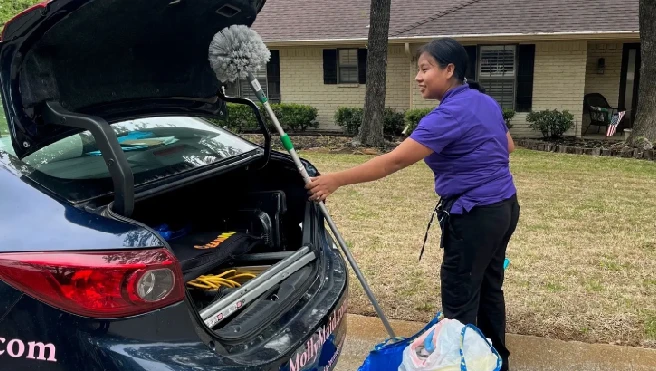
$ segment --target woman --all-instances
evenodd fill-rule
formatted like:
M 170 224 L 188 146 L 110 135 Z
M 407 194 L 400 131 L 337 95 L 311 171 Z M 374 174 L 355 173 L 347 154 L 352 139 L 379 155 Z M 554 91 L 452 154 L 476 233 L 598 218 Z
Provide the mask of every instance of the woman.
M 518 222 L 520 210 L 516 195 L 516 189 L 509 168 L 509 153 L 514 150 L 514 143 L 507 130 L 500 106 L 494 99 L 471 87 L 479 84 L 466 82 L 465 77 L 469 55 L 458 42 L 452 39 L 437 39 L 419 49 L 417 82 L 424 98 L 440 100 L 439 106 L 421 120 L 415 131 L 393 151 L 350 169 L 313 178 L 307 187 L 313 200 L 324 200 L 341 186 L 374 181 L 394 173 L 423 159 L 434 172 L 435 192 L 442 197 L 436 209 L 442 228 L 443 263 L 441 269 L 441 298 L 445 317 L 457 319 L 466 324 L 475 324 L 490 339 L 504 361 L 502 370 L 508 370 L 509 352 L 505 344 L 505 303 L 502 289 L 506 248 Z

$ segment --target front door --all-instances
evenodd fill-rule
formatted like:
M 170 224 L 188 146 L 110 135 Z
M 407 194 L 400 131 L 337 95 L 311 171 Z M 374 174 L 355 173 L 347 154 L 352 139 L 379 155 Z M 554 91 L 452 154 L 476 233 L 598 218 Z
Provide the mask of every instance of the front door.
M 620 87 L 618 107 L 620 111 L 625 110 L 626 114 L 621 124 L 621 128 L 632 128 L 635 117 L 638 100 L 638 91 L 640 75 L 641 57 L 639 43 L 629 43 L 624 44 L 620 79 Z

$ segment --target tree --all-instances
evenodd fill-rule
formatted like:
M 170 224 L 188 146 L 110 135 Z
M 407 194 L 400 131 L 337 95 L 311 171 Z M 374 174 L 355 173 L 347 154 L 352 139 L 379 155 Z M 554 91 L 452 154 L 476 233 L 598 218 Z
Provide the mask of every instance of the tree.
M 643 137 L 653 143 L 656 143 L 656 84 L 653 83 L 656 78 L 656 40 L 656 2 L 653 0 L 639 0 L 639 23 L 641 46 L 641 56 L 640 79 L 638 95 L 638 103 L 635 121 L 631 136 L 628 138 L 628 142 L 632 144 L 636 143 L 637 139 Z
M 368 37 L 366 84 L 365 103 L 362 124 L 356 141 L 363 145 L 375 147 L 382 147 L 385 143 L 383 134 L 384 114 L 386 95 L 386 77 L 388 46 L 388 38 L 391 4 L 391 0 L 371 0 L 370 11 L 370 25 Z

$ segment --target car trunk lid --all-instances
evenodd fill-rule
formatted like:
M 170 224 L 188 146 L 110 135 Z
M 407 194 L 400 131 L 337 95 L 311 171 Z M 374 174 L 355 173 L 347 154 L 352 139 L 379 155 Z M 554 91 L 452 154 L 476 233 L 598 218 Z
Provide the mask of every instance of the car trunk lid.
M 16 155 L 21 158 L 64 137 L 83 130 L 64 125 L 58 125 L 43 119 L 47 104 L 56 103 L 68 111 L 105 118 L 109 123 L 135 117 L 135 105 L 152 112 L 179 112 L 193 109 L 194 102 L 215 99 L 222 85 L 216 78 L 207 59 L 208 48 L 214 34 L 233 24 L 251 25 L 266 0 L 154 0 L 146 1 L 124 0 L 51 0 L 30 8 L 7 23 L 3 31 L 0 54 L 2 98 Z

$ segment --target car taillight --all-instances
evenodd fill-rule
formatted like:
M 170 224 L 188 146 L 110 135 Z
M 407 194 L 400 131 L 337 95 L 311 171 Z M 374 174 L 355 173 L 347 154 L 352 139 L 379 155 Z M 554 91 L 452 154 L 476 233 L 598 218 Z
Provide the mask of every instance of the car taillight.
M 128 317 L 164 307 L 183 300 L 184 296 L 184 287 L 182 273 L 177 260 L 167 249 L 119 251 L 89 252 L 42 252 L 8 253 L 0 254 L 0 279 L 17 289 L 52 306 L 77 315 L 96 318 L 109 318 Z

